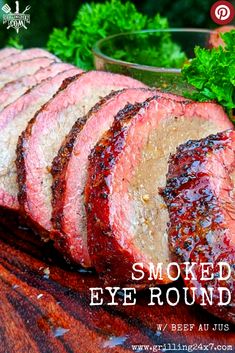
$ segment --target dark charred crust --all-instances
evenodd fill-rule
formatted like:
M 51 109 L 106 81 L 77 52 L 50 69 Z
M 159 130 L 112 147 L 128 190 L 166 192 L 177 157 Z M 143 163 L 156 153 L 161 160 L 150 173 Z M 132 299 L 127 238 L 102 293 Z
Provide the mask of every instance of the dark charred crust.
M 97 112 L 98 112 L 100 108 L 104 105 L 111 99 L 119 95 L 121 92 L 125 91 L 125 89 L 121 89 L 123 90 L 113 91 L 111 93 L 104 97 L 101 97 L 101 98 L 98 103 L 95 104 L 93 108 L 89 111 L 87 115 L 87 119 L 92 115 Z
M 84 72 L 80 73 L 71 77 L 69 77 L 63 80 L 63 81 L 59 89 L 55 94 L 55 95 L 61 91 L 65 90 L 70 84 L 78 79 L 80 78 L 78 77 L 80 77 L 86 73 L 87 72 Z
M 125 90 L 121 90 L 119 91 L 114 91 L 112 92 L 108 95 L 100 100 L 88 113 L 88 114 L 83 117 L 78 119 L 75 123 L 70 132 L 63 143 L 59 151 L 57 156 L 55 158 L 52 165 L 52 172 L 53 178 L 57 178 L 55 177 L 60 174 L 67 165 L 74 147 L 74 144 L 80 131 L 81 131 L 85 124 L 87 120 L 112 98 L 113 98 L 119 94 L 121 92 Z
M 17 180 L 19 188 L 18 198 L 19 206 L 20 204 L 19 214 L 22 220 L 22 222 L 28 226 L 33 228 L 41 237 L 44 241 L 48 241 L 49 239 L 49 232 L 48 232 L 42 227 L 41 227 L 37 224 L 36 224 L 30 219 L 25 211 L 24 206 L 27 201 L 26 179 L 25 152 L 25 144 L 27 144 L 28 135 L 28 131 L 26 129 L 21 135 L 18 140 L 18 142 L 16 150 L 16 162 L 15 160 L 17 171 Z
M 156 93 L 154 96 L 148 98 L 148 99 L 141 103 L 131 104 L 127 104 L 115 117 L 115 121 L 120 121 L 122 125 L 123 124 L 131 119 L 132 119 L 133 116 L 137 114 L 137 113 L 142 107 L 143 109 L 147 108 L 151 101 L 156 100 L 159 98 L 164 99 L 166 102 L 173 99 L 163 98 L 161 97 L 160 93 L 163 93 L 159 91 L 159 92 L 159 96 L 157 93 L 158 91 L 154 90 L 148 90 Z M 186 105 L 192 102 L 189 100 L 184 100 L 186 101 L 178 102 L 179 103 L 177 104 Z
M 148 102 L 141 104 L 138 103 L 134 105 L 128 104 L 115 116 L 113 125 L 103 136 L 92 151 L 89 158 L 90 162 L 88 169 L 88 178 L 84 193 L 84 201 L 88 219 L 88 235 L 100 233 L 97 240 L 95 234 L 90 240 L 88 237 L 88 243 L 97 244 L 89 249 L 93 264 L 106 283 L 115 283 L 118 279 L 113 275 L 116 271 L 115 267 L 119 262 L 119 250 L 113 248 L 114 244 L 112 240 L 114 236 L 113 232 L 107 222 L 103 222 L 104 217 L 108 217 L 109 212 L 110 176 L 114 165 L 119 157 L 119 152 L 122 150 L 125 143 L 125 136 L 128 124 L 130 124 L 133 117 L 139 112 L 141 108 L 146 107 L 149 103 Z M 122 265 L 126 270 L 125 282 L 131 282 L 130 264 L 130 255 L 126 250 L 122 249 L 123 254 L 126 252 L 126 256 L 122 256 Z M 107 247 L 104 255 L 101 244 L 101 238 L 108 238 L 107 242 L 104 240 Z M 102 201 L 102 211 L 99 207 Z M 110 259 L 111 255 L 112 261 Z
M 64 80 L 62 84 L 59 89 L 50 100 L 41 107 L 34 116 L 29 122 L 26 129 L 21 135 L 19 138 L 16 151 L 17 156 L 16 160 L 17 174 L 17 178 L 19 185 L 19 189 L 18 200 L 21 206 L 23 207 L 23 206 L 27 200 L 27 193 L 25 189 L 26 176 L 25 161 L 24 148 L 24 144 L 27 144 L 28 139 L 31 137 L 33 127 L 38 115 L 45 111 L 47 107 L 53 99 L 59 92 L 63 90 L 71 83 L 77 79 L 82 75 L 85 73 L 81 73 L 81 74 L 76 75 Z M 27 91 L 30 92 L 33 88 L 32 86 L 32 88 Z
M 32 119 L 29 122 L 27 127 L 28 133 L 29 134 L 31 135 L 31 131 L 34 123 L 37 118 L 37 116 L 47 109 L 47 108 L 53 100 L 60 92 L 64 90 L 73 82 L 80 78 L 80 76 L 84 75 L 87 72 L 83 72 L 73 76 L 69 77 L 63 80 L 62 84 L 61 85 L 54 95 L 44 104 L 42 106 L 36 113 Z M 35 87 L 33 87 L 27 91 L 29 93 Z
M 138 103 L 134 105 L 128 104 L 115 116 L 113 125 L 103 136 L 91 152 L 89 158 L 88 177 L 84 193 L 85 206 L 87 215 L 88 241 L 88 246 L 92 262 L 97 271 L 107 283 L 119 283 L 124 280 L 126 282 L 130 281 L 131 274 L 126 273 L 125 279 L 120 278 L 122 271 L 119 269 L 125 268 L 123 274 L 133 261 L 132 255 L 126 251 L 115 239 L 115 232 L 113 228 L 110 228 L 110 217 L 112 186 L 112 175 L 114 167 L 126 142 L 126 134 L 133 118 L 139 114 L 143 114 L 150 104 L 151 106 L 153 100 L 157 101 L 161 99 L 163 104 L 172 104 L 173 98 L 161 97 L 160 93 L 150 98 L 143 103 Z M 189 141 L 187 147 L 181 146 L 179 150 L 187 150 L 182 158 L 180 154 L 176 156 L 171 156 L 171 162 L 175 162 L 176 170 L 171 173 L 168 188 L 161 190 L 162 195 L 172 203 L 172 212 L 177 213 L 177 221 L 174 230 L 178 239 L 185 239 L 182 246 L 178 246 L 171 245 L 172 253 L 182 262 L 186 262 L 189 258 L 188 254 L 192 252 L 199 242 L 204 243 L 210 227 L 206 223 L 200 222 L 203 218 L 203 214 L 211 211 L 200 198 L 196 200 L 198 207 L 202 209 L 202 213 L 191 212 L 190 218 L 185 208 L 177 209 L 174 201 L 181 189 L 190 185 L 194 187 L 197 183 L 197 179 L 193 173 L 189 172 L 188 166 L 191 155 L 188 155 L 188 149 L 193 149 L 201 143 L 194 141 Z M 179 111 L 186 114 L 188 107 L 193 102 L 185 100 L 175 102 Z M 221 148 L 216 142 L 206 141 L 203 147 L 205 153 L 209 153 L 210 149 L 215 148 Z M 182 224 L 179 220 L 183 217 L 188 217 L 189 221 L 188 228 L 182 229 Z M 206 199 L 215 202 L 211 193 L 207 193 Z M 177 165 L 182 166 L 183 170 L 179 177 L 177 170 Z M 196 217 L 200 218 L 198 224 L 190 224 Z M 198 166 L 192 165 L 192 170 Z
M 225 218 L 226 212 L 226 207 L 228 207 L 228 212 L 233 212 L 228 205 L 229 203 L 233 204 L 233 199 L 230 193 L 231 189 L 229 173 L 234 169 L 234 162 L 233 131 L 229 130 L 198 141 L 189 141 L 185 144 L 178 147 L 176 154 L 171 157 L 166 186 L 162 193 L 169 211 L 170 221 L 168 233 L 171 245 L 171 250 L 181 262 L 193 261 L 199 264 L 203 262 L 213 263 L 215 266 L 220 257 L 230 265 L 235 261 L 234 249 L 232 244 L 228 245 L 228 234 L 232 237 L 232 229 L 229 229 Z M 216 175 L 212 174 L 208 165 L 210 159 L 214 159 L 219 164 L 224 171 L 223 178 L 224 185 L 221 189 L 221 197 L 216 194 L 213 186 L 217 177 Z M 218 310 L 217 302 L 218 298 L 215 294 L 214 301 L 216 302 L 214 306 L 207 306 L 208 310 L 223 319 L 233 322 L 235 322 L 235 310 L 231 307 L 222 307 Z M 231 292 L 234 299 L 234 288 L 233 279 L 235 275 L 234 270 L 231 266 L 232 276 L 224 284 Z M 221 284 L 217 278 L 210 280 L 208 285 L 216 289 Z M 198 281 L 198 288 L 205 287 L 205 283 Z M 188 286 L 194 286 L 195 282 L 186 281 Z M 223 200 L 222 204 L 220 198 Z
M 113 98 L 117 96 L 121 93 L 125 91 L 125 89 L 121 90 L 113 91 L 105 97 L 100 100 L 88 113 L 86 116 L 77 120 L 62 145 L 57 155 L 54 159 L 52 165 L 51 173 L 53 177 L 52 194 L 52 207 L 53 205 L 52 221 L 53 227 L 57 230 L 61 231 L 61 223 L 63 219 L 63 197 L 66 185 L 65 179 L 67 167 L 70 160 L 71 155 L 73 151 L 76 140 L 80 132 L 84 126 L 87 120 Z M 129 105 L 126 108 L 126 114 L 128 110 L 131 113 L 133 105 Z M 100 153 L 102 153 L 102 146 L 100 146 Z M 144 87 L 142 91 L 147 91 Z M 110 160 L 110 164 L 114 161 Z M 123 111 L 123 116 L 125 113 Z M 102 170 L 104 171 L 104 167 Z
M 61 224 L 63 217 L 63 197 L 65 189 L 66 183 L 65 178 L 67 166 L 74 148 L 75 143 L 78 135 L 84 126 L 90 114 L 78 119 L 75 123 L 70 132 L 63 143 L 57 155 L 54 159 L 52 164 L 51 173 L 53 177 L 52 192 L 52 204 L 53 210 L 52 215 L 52 219 L 51 219 L 54 229 L 61 231 Z
M 60 174 L 67 164 L 69 160 L 74 147 L 74 144 L 76 140 L 77 134 L 81 131 L 87 120 L 86 116 L 83 117 L 78 119 L 75 123 L 70 132 L 65 139 L 61 146 L 57 156 L 54 159 L 52 164 L 51 173 L 53 177 L 54 178 L 55 178 L 60 175 Z
M 24 210 L 24 206 L 27 201 L 26 178 L 25 157 L 25 153 L 24 144 L 27 143 L 27 133 L 23 132 L 19 138 L 16 150 L 17 158 L 16 157 L 17 179 L 18 185 L 19 187 L 18 200 L 20 207 L 19 211 L 19 215 L 21 219 L 21 223 L 22 222 L 26 225 L 33 228 L 40 236 L 44 241 L 48 241 L 49 239 L 49 233 L 43 228 L 31 221 L 27 214 Z
M 53 210 L 51 219 L 54 229 L 60 232 L 62 231 L 63 209 L 63 197 L 66 184 L 65 179 L 66 170 L 78 135 L 84 126 L 87 120 L 93 113 L 97 112 L 99 108 L 107 102 L 107 100 L 117 95 L 119 92 L 112 92 L 108 96 L 102 99 L 91 110 L 87 115 L 77 120 L 62 145 L 57 155 L 54 159 L 52 164 L 51 173 L 53 177 L 52 192 L 52 204 Z
M 61 231 L 61 223 L 63 220 L 63 205 L 64 201 L 63 196 L 65 190 L 66 184 L 65 180 L 67 167 L 77 138 L 87 120 L 108 102 L 116 97 L 121 93 L 125 91 L 125 89 L 113 91 L 108 95 L 100 100 L 88 113 L 85 117 L 77 120 L 61 147 L 58 154 L 55 158 L 52 164 L 52 168 L 51 172 L 53 177 L 52 194 L 52 207 L 53 205 L 52 223 L 54 228 Z M 104 148 L 109 142 L 114 137 L 118 134 L 120 129 L 123 130 L 122 126 L 137 113 L 140 108 L 146 106 L 150 100 L 147 100 L 146 104 L 138 104 L 134 105 L 130 104 L 126 105 L 115 118 L 117 121 L 113 131 L 112 129 L 104 135 L 104 138 L 101 143 L 97 147 L 95 151 L 91 151 L 89 158 L 90 159 L 94 152 L 96 154 L 95 159 L 99 154 L 102 155 Z M 115 161 L 111 155 L 109 158 L 109 165 L 100 164 L 100 170 L 103 172 L 107 171 L 115 162 Z M 156 92 L 156 90 L 143 88 L 143 92 L 149 91 L 152 92 Z M 122 144 L 118 147 L 122 149 Z M 101 194 L 106 196 L 106 193 Z M 77 75 L 78 78 L 81 75 Z M 74 78 L 71 79 L 73 82 Z
M 27 133 L 23 132 L 21 136 L 19 137 L 17 146 L 16 151 L 16 157 L 17 179 L 18 184 L 19 188 L 18 199 L 20 206 L 25 205 L 23 204 L 27 201 L 26 194 L 26 190 L 25 183 L 26 179 L 25 160 L 25 155 L 24 146 L 25 140 L 27 137 Z
M 26 177 L 27 179 L 26 162 L 27 156 L 25 155 L 26 149 L 27 144 L 32 134 L 33 128 L 38 115 L 47 109 L 47 107 L 56 95 L 67 87 L 71 83 L 79 78 L 79 77 L 85 73 L 82 73 L 68 78 L 66 82 L 63 82 L 58 90 L 51 99 L 40 108 L 34 116 L 29 122 L 26 129 L 21 135 L 18 140 L 16 151 L 16 158 L 17 180 L 19 188 L 18 197 L 20 208 L 20 212 L 26 220 L 28 224 L 41 233 L 43 237 L 48 238 L 48 232 L 42 227 L 36 223 L 31 221 L 29 215 L 28 217 L 27 212 L 25 206 L 27 202 Z M 34 87 L 27 91 L 30 92 Z
M 132 118 L 132 116 L 136 114 L 139 109 L 140 109 L 141 105 L 140 103 L 135 104 L 137 105 L 129 104 L 128 104 L 121 110 L 119 112 L 115 117 L 114 120 L 116 124 L 121 123 L 127 122 Z
M 63 218 L 63 214 L 62 209 L 64 192 L 65 188 L 65 176 L 63 172 L 65 166 L 68 162 L 73 148 L 74 139 L 72 138 L 63 146 L 61 148 L 58 155 L 54 160 L 52 166 L 52 170 L 51 170 L 53 178 L 52 191 L 52 208 L 53 206 L 52 218 L 51 220 L 54 228 L 61 231 L 61 222 Z

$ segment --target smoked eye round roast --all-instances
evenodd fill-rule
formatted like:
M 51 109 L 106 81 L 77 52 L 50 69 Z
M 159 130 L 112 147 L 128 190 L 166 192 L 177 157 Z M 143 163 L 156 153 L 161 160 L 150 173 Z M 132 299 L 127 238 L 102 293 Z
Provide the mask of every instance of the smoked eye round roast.
M 8 105 L 13 102 L 27 91 L 44 80 L 50 77 L 53 77 L 61 72 L 68 70 L 73 69 L 72 65 L 66 63 L 56 62 L 51 59 L 45 58 L 35 58 L 27 61 L 27 69 L 23 77 L 16 79 L 5 84 L 0 90 L 0 111 Z M 13 65 L 18 72 L 19 68 L 17 65 Z M 37 70 L 35 74 L 33 70 Z M 13 75 L 14 74 L 14 70 L 12 70 Z M 25 68 L 25 61 L 24 66 Z M 9 79 L 9 73 L 8 76 Z
M 139 262 L 143 264 L 144 278 L 136 283 L 149 285 L 149 263 L 163 263 L 164 268 L 172 261 L 168 245 L 167 224 L 169 220 L 168 209 L 158 189 L 165 187 L 169 156 L 176 151 L 178 145 L 192 139 L 197 139 L 233 127 L 221 107 L 213 103 L 181 102 L 156 96 L 143 103 L 132 106 L 128 106 L 117 115 L 111 128 L 96 145 L 90 156 L 87 181 L 85 189 L 85 202 L 87 218 L 87 236 L 88 248 L 92 264 L 101 275 L 107 283 L 126 284 L 132 282 L 132 264 Z M 159 283 L 166 283 L 170 281 L 165 271 Z
M 18 142 L 17 153 L 17 166 L 19 189 L 18 197 L 21 209 L 28 220 L 38 231 L 46 237 L 53 236 L 51 219 L 52 213 L 52 180 L 51 170 L 59 184 L 60 180 L 59 175 L 62 171 L 68 149 L 66 148 L 59 156 L 55 167 L 51 168 L 53 160 L 57 155 L 61 146 L 75 123 L 78 128 L 83 126 L 86 121 L 86 115 L 93 106 L 100 101 L 101 98 L 113 91 L 130 87 L 146 87 L 143 83 L 126 76 L 99 71 L 90 71 L 77 76 L 68 78 L 50 100 L 34 115 L 20 137 Z M 79 191 L 75 189 L 75 192 L 67 205 L 68 212 L 79 211 L 73 201 Z M 71 187 L 80 173 L 80 166 L 76 170 L 73 179 L 70 179 Z M 71 248 L 68 243 L 63 249 L 63 253 L 66 257 Z M 65 191 L 57 189 L 59 199 L 66 197 Z M 90 134 L 92 136 L 93 132 L 91 128 L 83 143 L 86 144 Z M 61 232 L 61 243 L 63 240 L 63 232 Z M 75 233 L 74 237 L 80 236 Z M 79 247 L 75 251 L 79 252 Z M 53 203 L 56 208 L 56 202 Z M 94 124 L 94 131 L 96 127 Z
M 59 59 L 50 53 L 45 50 L 38 48 L 34 48 L 21 51 L 13 51 L 11 55 L 7 55 L 10 50 L 3 49 L 0 53 L 0 89 L 7 83 L 22 77 L 28 74 L 33 74 L 39 69 L 47 66 L 51 63 L 60 61 Z
M 15 48 L 7 47 L 0 50 L 0 60 L 3 61 L 1 60 L 5 59 L 11 55 L 14 54 L 20 53 L 20 50 Z
M 4 56 L 7 52 L 3 52 L 3 51 L 0 53 L 0 58 L 2 52 L 3 57 L 1 58 L 0 59 L 0 70 L 7 68 L 10 68 L 10 66 L 15 64 L 21 62 L 33 59 L 34 58 L 44 57 L 51 58 L 56 61 L 60 61 L 57 57 L 45 50 L 40 48 L 32 48 L 30 49 L 13 52 L 9 55 Z
M 55 246 L 71 261 L 75 263 L 81 264 L 85 267 L 91 267 L 91 262 L 87 247 L 87 233 L 86 216 L 84 204 L 84 189 L 86 181 L 89 154 L 101 137 L 112 125 L 115 115 L 128 104 L 133 104 L 144 101 L 148 98 L 156 95 L 156 90 L 141 88 L 126 88 L 126 89 L 115 91 L 99 101 L 91 110 L 85 118 L 77 120 L 61 147 L 59 152 L 52 165 L 53 183 L 53 208 L 52 217 L 53 229 L 51 234 L 55 242 Z M 185 100 L 183 97 L 175 96 L 168 93 L 157 92 L 160 95 L 170 97 L 180 100 Z
M 195 275 L 199 280 L 192 278 L 185 280 L 185 284 L 191 289 L 196 288 L 196 299 L 199 303 L 203 287 L 213 288 L 213 305 L 206 305 L 207 310 L 223 319 L 235 323 L 235 230 L 235 196 L 234 192 L 235 172 L 235 131 L 226 131 L 199 141 L 190 141 L 178 148 L 176 154 L 171 157 L 166 187 L 163 193 L 169 212 L 170 219 L 169 228 L 169 241 L 171 250 L 180 263 L 187 261 L 196 264 L 194 271 Z M 225 306 L 219 305 L 219 287 L 226 287 L 231 295 L 231 301 Z M 200 263 L 207 263 L 214 264 L 208 276 L 213 278 L 208 281 L 200 281 L 201 276 Z M 230 269 L 224 272 L 228 272 L 229 276 L 225 281 L 219 277 L 219 262 L 225 262 Z M 228 295 L 225 291 L 223 301 L 226 301 Z M 182 274 L 184 279 L 184 271 L 182 267 Z
M 66 78 L 73 76 L 82 71 L 74 67 L 74 69 L 65 70 L 52 77 L 47 78 L 27 91 L 6 107 L 0 112 L 0 129 L 1 133 L 0 144 L 0 208 L 5 208 L 19 212 L 19 204 L 17 198 L 18 191 L 17 178 L 17 170 L 15 162 L 16 158 L 16 149 L 19 136 L 26 127 L 28 123 L 34 115 L 46 102 L 52 98 Z M 34 170 L 35 173 L 36 168 Z
M 32 75 L 36 73 L 40 68 L 49 67 L 47 66 L 56 61 L 52 58 L 46 57 L 41 57 L 39 58 L 34 58 L 23 61 L 20 61 L 13 64 L 8 67 L 1 69 L 0 70 L 0 89 L 4 88 L 8 83 L 10 83 L 15 80 L 22 78 L 26 75 Z

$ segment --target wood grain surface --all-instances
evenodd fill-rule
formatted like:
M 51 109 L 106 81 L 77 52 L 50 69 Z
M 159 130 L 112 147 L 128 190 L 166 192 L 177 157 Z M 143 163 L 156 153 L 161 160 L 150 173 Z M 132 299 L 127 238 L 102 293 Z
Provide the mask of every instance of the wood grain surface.
M 21 227 L 13 215 L 8 216 L 7 222 L 5 216 L 0 215 L 0 353 L 88 353 L 111 352 L 115 353 L 134 352 L 132 345 L 149 345 L 149 348 L 139 348 L 138 352 L 154 352 L 154 345 L 167 344 L 198 344 L 233 345 L 231 352 L 235 353 L 235 326 L 229 325 L 229 332 L 211 330 L 215 323 L 225 324 L 198 306 L 189 307 L 182 303 L 173 308 L 167 305 L 151 307 L 147 305 L 149 300 L 147 292 L 138 293 L 137 305 L 128 307 L 107 305 L 90 307 L 90 287 L 102 287 L 97 275 L 91 272 L 85 272 L 81 269 L 72 267 L 64 262 L 50 244 L 41 242 L 31 230 Z M 192 332 L 186 331 L 172 332 L 171 323 L 178 324 L 196 324 Z M 208 331 L 198 332 L 198 324 L 210 324 Z M 167 325 L 165 331 L 159 330 L 159 324 Z M 179 347 L 178 352 L 185 352 L 184 347 Z M 193 351 L 197 353 L 202 352 L 200 347 Z M 168 352 L 176 352 L 172 347 Z M 225 352 L 222 348 L 215 352 Z M 122 299 L 121 294 L 119 300 L 121 305 Z M 210 348 L 207 352 L 214 352 Z

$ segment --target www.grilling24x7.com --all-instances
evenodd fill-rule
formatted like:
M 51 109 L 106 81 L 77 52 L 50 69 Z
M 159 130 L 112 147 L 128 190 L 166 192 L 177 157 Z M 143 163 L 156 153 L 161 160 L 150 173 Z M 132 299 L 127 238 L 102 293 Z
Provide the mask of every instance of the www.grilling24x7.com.
M 205 352 L 226 352 L 226 351 L 230 352 L 234 352 L 234 348 L 235 348 L 233 345 L 229 345 L 221 344 L 222 345 L 212 343 L 206 344 L 181 344 L 167 343 L 163 343 L 165 344 L 147 345 L 132 345 L 132 348 L 133 352 L 178 352 L 176 351 L 183 352 L 181 351 L 190 352 L 200 351 Z

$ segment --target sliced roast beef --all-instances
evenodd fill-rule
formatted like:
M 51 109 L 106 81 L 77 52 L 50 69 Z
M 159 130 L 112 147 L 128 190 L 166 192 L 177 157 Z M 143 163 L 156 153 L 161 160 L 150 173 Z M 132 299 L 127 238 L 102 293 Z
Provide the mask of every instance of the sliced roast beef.
M 218 131 L 230 128 L 232 125 L 221 107 L 213 103 L 179 102 L 169 99 L 154 97 L 141 104 L 126 108 L 118 114 L 112 127 L 97 144 L 90 157 L 87 182 L 85 189 L 85 202 L 87 217 L 87 235 L 88 249 L 92 263 L 107 283 L 126 284 L 132 282 L 132 267 L 134 263 L 142 263 L 145 276 L 134 284 L 149 285 L 149 263 L 157 264 L 162 262 L 164 271 L 162 275 L 156 281 L 165 283 L 170 280 L 166 273 L 166 267 L 171 261 L 168 246 L 167 228 L 168 216 L 167 208 L 159 192 L 159 188 L 164 187 L 166 177 L 169 155 L 174 152 L 177 146 L 184 141 Z
M 64 79 L 73 76 L 80 71 L 77 69 L 70 69 L 72 70 L 65 71 L 55 76 L 44 81 L 27 92 L 5 108 L 0 114 L 0 129 L 1 133 L 0 146 L 0 207 L 3 207 L 16 210 L 18 209 L 18 205 L 17 196 L 18 190 L 16 174 L 16 168 L 15 164 L 16 152 L 15 152 L 19 135 L 26 127 L 28 122 L 40 108 L 44 104 L 53 96 L 60 86 Z
M 52 59 L 54 59 L 56 61 L 60 61 L 57 57 L 45 50 L 40 48 L 33 48 L 31 49 L 23 50 L 19 52 L 15 53 L 4 58 L 0 61 L 0 70 L 3 70 L 1 69 L 6 68 L 18 62 L 23 61 L 29 60 L 34 58 L 45 57 Z
M 2 60 L 9 56 L 13 54 L 19 53 L 20 51 L 19 49 L 8 47 L 1 49 L 0 52 L 0 60 Z
M 156 90 L 141 89 L 127 89 L 112 93 L 102 100 L 89 112 L 87 117 L 82 121 L 78 120 L 73 127 L 54 161 L 52 168 L 52 173 L 54 178 L 53 189 L 53 229 L 52 236 L 55 241 L 56 247 L 73 262 L 87 267 L 91 266 L 90 258 L 88 253 L 87 244 L 86 219 L 83 196 L 83 193 L 87 175 L 88 157 L 91 151 L 102 136 L 112 125 L 115 115 L 127 104 L 133 104 L 144 101 L 148 98 L 157 94 Z M 172 97 L 177 100 L 186 100 L 182 97 L 176 96 L 165 93 L 158 92 L 158 95 Z
M 50 58 L 44 57 L 42 58 L 34 58 L 30 60 L 22 61 L 21 61 L 10 66 L 4 69 L 0 70 L 0 89 L 6 84 L 10 82 L 18 79 L 29 74 L 33 74 L 41 68 L 48 67 L 51 63 L 55 62 L 53 58 Z
M 194 264 L 193 273 L 196 278 L 186 279 L 185 270 L 182 264 L 182 275 L 192 294 L 192 288 L 196 288 L 196 299 L 200 304 L 202 293 L 202 288 L 213 288 L 213 306 L 208 303 L 206 307 L 210 312 L 225 320 L 235 323 L 235 289 L 234 285 L 235 277 L 235 233 L 233 227 L 235 227 L 235 198 L 234 194 L 235 170 L 235 131 L 227 131 L 216 135 L 212 135 L 200 141 L 190 141 L 178 148 L 176 154 L 171 157 L 166 187 L 163 193 L 169 212 L 170 221 L 169 228 L 169 238 L 171 250 L 180 263 L 187 262 Z M 224 262 L 230 267 L 231 275 L 225 280 L 220 278 L 219 263 Z M 205 276 L 208 280 L 202 280 L 201 263 L 208 263 L 214 265 Z M 228 293 L 224 291 L 223 296 L 223 302 L 229 301 L 226 306 L 219 305 L 219 287 L 224 287 L 228 289 Z M 223 272 L 223 276 L 229 275 L 229 271 L 226 267 Z M 231 294 L 231 301 L 228 300 L 229 294 Z
M 69 132 L 76 120 L 83 123 L 86 118 L 82 118 L 101 98 L 109 93 L 113 90 L 125 87 L 145 87 L 142 83 L 125 76 L 96 71 L 91 71 L 75 78 L 63 89 L 45 106 L 41 110 L 29 124 L 19 140 L 17 154 L 18 154 L 17 163 L 19 186 L 20 190 L 19 199 L 21 206 L 28 218 L 41 232 L 45 234 L 51 230 L 51 195 L 52 177 L 50 170 L 53 159 L 57 154 L 64 139 Z
M 45 79 L 52 77 L 61 72 L 72 69 L 74 66 L 64 63 L 54 62 L 48 66 L 41 68 L 35 73 L 31 75 L 27 75 L 17 80 L 12 81 L 4 85 L 0 90 L 0 111 L 9 104 L 11 103 L 19 97 L 29 89 L 38 84 Z M 41 65 L 41 59 L 34 59 L 30 61 L 35 63 L 38 61 L 39 65 Z

